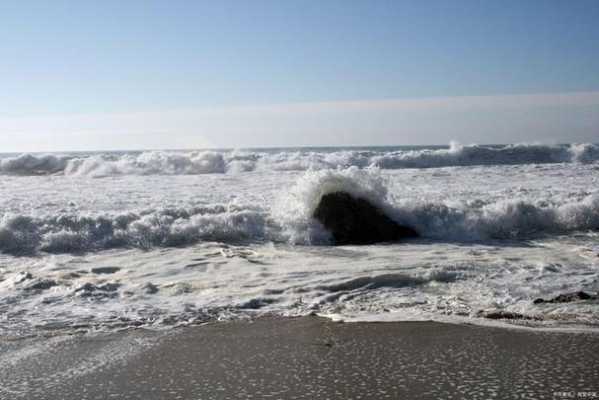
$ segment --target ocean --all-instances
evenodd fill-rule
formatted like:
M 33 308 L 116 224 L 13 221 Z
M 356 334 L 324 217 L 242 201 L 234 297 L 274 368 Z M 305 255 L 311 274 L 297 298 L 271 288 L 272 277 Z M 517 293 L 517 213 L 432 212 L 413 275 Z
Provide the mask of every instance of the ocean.
M 110 331 L 140 326 L 158 329 L 224 319 L 244 319 L 264 315 L 293 316 L 315 314 L 343 321 L 396 321 L 413 320 L 518 326 L 529 329 L 592 330 L 599 329 L 599 301 L 538 302 L 534 299 L 551 299 L 566 292 L 599 292 L 599 144 L 461 146 L 453 143 L 449 146 L 348 148 L 300 148 L 0 155 L 0 335 L 19 336 L 51 332 Z M 322 195 L 342 190 L 382 208 L 393 219 L 416 230 L 422 237 L 393 243 L 362 246 L 331 246 L 331 234 L 311 217 Z M 488 318 L 499 313 L 507 318 Z

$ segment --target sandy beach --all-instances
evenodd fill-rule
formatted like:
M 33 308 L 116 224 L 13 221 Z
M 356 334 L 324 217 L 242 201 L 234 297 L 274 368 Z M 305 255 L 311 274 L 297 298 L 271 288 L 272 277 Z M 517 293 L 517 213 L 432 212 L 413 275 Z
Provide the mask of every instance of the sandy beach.
M 520 398 L 541 399 L 599 396 L 599 335 L 590 333 L 562 333 L 421 322 L 381 323 L 336 323 L 316 316 L 292 319 L 264 318 L 253 321 L 220 322 L 159 332 L 140 329 L 108 334 L 63 336 L 0 341 L 0 398 L 7 399 L 260 399 L 461 399 Z

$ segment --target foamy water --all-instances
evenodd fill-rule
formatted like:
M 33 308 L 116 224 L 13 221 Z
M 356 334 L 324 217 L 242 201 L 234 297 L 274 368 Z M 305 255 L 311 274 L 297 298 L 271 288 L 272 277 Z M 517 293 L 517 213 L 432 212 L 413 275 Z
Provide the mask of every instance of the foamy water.
M 315 169 L 358 167 L 377 167 L 383 169 L 422 168 L 434 168 L 452 166 L 493 165 L 508 165 L 538 163 L 591 163 L 599 160 L 599 146 L 594 144 L 549 145 L 520 144 L 496 146 L 461 145 L 453 142 L 448 148 L 438 146 L 429 148 L 419 147 L 404 147 L 345 149 L 335 148 L 313 149 L 247 150 L 223 151 L 197 151 L 181 152 L 167 151 L 61 154 L 32 154 L 6 155 L 0 159 L 0 173 L 10 175 L 38 175 L 51 174 L 101 177 L 124 175 L 191 175 L 213 173 L 230 173 L 260 170 L 267 171 L 293 171 Z
M 589 144 L 563 145 L 453 146 L 447 148 L 299 149 L 86 154 L 6 155 L 0 159 L 0 335 L 52 329 L 101 330 L 143 325 L 159 328 L 220 318 L 243 318 L 259 314 L 300 315 L 312 313 L 350 320 L 437 320 L 482 323 L 484 313 L 497 310 L 518 313 L 531 318 L 512 322 L 537 327 L 596 329 L 599 322 L 599 304 L 595 301 L 554 304 L 533 304 L 533 300 L 579 290 L 599 291 L 599 146 Z M 322 194 L 346 190 L 383 208 L 392 218 L 417 230 L 423 238 L 394 244 L 332 247 L 329 233 L 310 217 Z

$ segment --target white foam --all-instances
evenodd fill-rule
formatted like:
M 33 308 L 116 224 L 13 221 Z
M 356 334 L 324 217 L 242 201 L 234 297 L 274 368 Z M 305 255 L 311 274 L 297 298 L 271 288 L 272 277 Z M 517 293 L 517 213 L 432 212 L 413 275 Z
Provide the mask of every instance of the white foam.
M 379 206 L 386 204 L 387 190 L 382 176 L 373 170 L 361 170 L 353 166 L 344 170 L 333 170 L 309 171 L 299 178 L 295 185 L 288 190 L 281 194 L 272 211 L 274 219 L 281 225 L 292 243 L 310 244 L 327 243 L 330 239 L 329 235 L 319 223 L 311 218 L 322 196 L 328 193 L 343 191 L 347 192 L 358 198 L 363 198 Z
M 312 216 L 322 196 L 328 193 L 342 191 L 366 200 L 382 209 L 398 223 L 412 227 L 424 238 L 448 241 L 463 241 L 497 239 L 523 239 L 595 230 L 599 230 L 599 193 L 583 193 L 573 197 L 553 196 L 534 197 L 526 196 L 493 199 L 468 196 L 464 199 L 451 198 L 443 200 L 402 195 L 401 188 L 389 192 L 390 178 L 377 169 L 362 169 L 351 167 L 346 169 L 308 171 L 299 176 L 294 184 L 286 186 L 287 190 L 278 193 L 272 203 L 252 204 L 235 200 L 222 204 L 212 204 L 201 207 L 162 207 L 123 212 L 116 210 L 109 212 L 72 212 L 68 210 L 58 210 L 47 215 L 5 213 L 0 220 L 0 251 L 11 254 L 30 254 L 40 251 L 52 253 L 65 253 L 127 247 L 147 248 L 189 245 L 204 241 L 236 242 L 240 241 L 285 243 L 317 245 L 330 243 L 330 235 Z
M 94 156 L 86 158 L 77 158 L 69 161 L 64 171 L 65 175 L 81 175 L 98 177 L 120 175 L 188 175 L 210 173 L 224 173 L 226 168 L 222 153 L 212 152 L 202 152 L 180 153 L 154 151 L 141 153 L 137 156 L 126 154 L 113 159 L 101 156 Z
M 46 176 L 0 175 L 0 308 L 3 312 L 0 333 L 21 334 L 38 329 L 113 329 L 139 325 L 160 328 L 215 318 L 236 318 L 263 313 L 302 315 L 314 312 L 346 319 L 390 320 L 423 319 L 481 322 L 480 311 L 501 310 L 540 317 L 523 323 L 546 326 L 599 325 L 597 302 L 587 301 L 559 304 L 533 304 L 533 300 L 581 290 L 598 292 L 599 165 L 585 162 L 442 167 L 430 169 L 389 169 L 368 167 L 380 150 L 312 152 L 279 151 L 271 152 L 249 151 L 221 152 L 225 168 L 213 168 L 219 158 L 195 154 L 210 167 L 195 167 L 164 154 L 188 155 L 192 152 L 179 152 L 69 156 L 70 160 L 100 157 L 102 166 L 67 175 L 58 172 Z M 379 246 L 327 246 L 328 233 L 310 218 L 322 194 L 340 189 L 381 206 L 390 217 L 421 232 L 423 239 Z M 271 165 L 292 159 L 308 171 L 275 170 Z M 575 148 L 579 158 L 593 153 L 585 145 Z M 452 145 L 451 153 L 459 154 L 471 146 Z
M 193 244 L 202 241 L 237 242 L 241 240 L 260 241 L 265 239 L 268 228 L 263 211 L 249 206 L 241 207 L 231 204 L 223 208 L 223 212 L 207 212 L 203 209 L 187 210 L 169 209 L 155 210 L 138 214 L 134 213 L 92 216 L 70 215 L 63 215 L 56 217 L 37 218 L 26 216 L 4 215 L 0 221 L 0 252 L 17 255 L 30 254 L 40 251 L 51 253 L 71 253 L 128 247 L 147 249 L 155 247 L 168 247 Z M 273 231 L 273 240 L 280 240 Z
M 425 237 L 448 240 L 520 239 L 530 238 L 536 235 L 563 234 L 573 232 L 599 229 L 599 195 L 589 195 L 581 200 L 568 202 L 564 204 L 547 204 L 546 200 L 533 201 L 513 199 L 499 201 L 482 205 L 470 202 L 459 202 L 451 201 L 435 203 L 431 202 L 408 202 L 393 210 L 396 219 L 413 227 Z
M 0 173 L 4 174 L 25 175 L 38 175 L 51 174 L 64 171 L 68 163 L 69 158 L 68 157 L 49 154 L 43 155 L 33 155 L 25 153 L 15 157 L 9 157 L 0 159 Z
M 461 145 L 453 141 L 447 149 L 436 148 L 407 150 L 388 150 L 384 149 L 324 151 L 285 149 L 278 151 L 178 151 L 155 151 L 138 153 L 106 153 L 85 156 L 78 154 L 68 156 L 23 154 L 16 157 L 6 157 L 0 160 L 0 173 L 16 175 L 34 175 L 62 173 L 66 175 L 102 177 L 124 175 L 188 175 L 214 173 L 238 173 L 258 170 L 267 171 L 299 171 L 344 168 L 353 166 L 361 168 L 376 167 L 383 169 L 426 168 L 435 168 L 451 166 L 544 164 L 549 163 L 592 163 L 599 160 L 599 146 L 592 144 L 552 145 L 528 144 L 514 144 L 499 146 Z

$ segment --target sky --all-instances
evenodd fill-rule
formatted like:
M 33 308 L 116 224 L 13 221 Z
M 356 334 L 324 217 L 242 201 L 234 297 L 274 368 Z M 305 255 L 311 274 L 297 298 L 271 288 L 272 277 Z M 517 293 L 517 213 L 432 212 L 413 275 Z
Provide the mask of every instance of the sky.
M 15 1 L 0 1 L 0 152 L 221 147 L 442 144 L 455 140 L 465 143 L 554 142 L 599 142 L 599 0 L 456 1 L 331 1 L 212 1 Z

